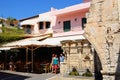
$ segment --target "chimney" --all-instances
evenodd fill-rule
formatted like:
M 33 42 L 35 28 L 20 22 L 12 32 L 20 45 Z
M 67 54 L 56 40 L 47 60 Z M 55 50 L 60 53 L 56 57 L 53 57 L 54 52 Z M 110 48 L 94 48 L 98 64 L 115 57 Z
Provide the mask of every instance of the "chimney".
M 52 7 L 51 6 L 51 11 L 53 11 L 58 10 L 56 9 Z

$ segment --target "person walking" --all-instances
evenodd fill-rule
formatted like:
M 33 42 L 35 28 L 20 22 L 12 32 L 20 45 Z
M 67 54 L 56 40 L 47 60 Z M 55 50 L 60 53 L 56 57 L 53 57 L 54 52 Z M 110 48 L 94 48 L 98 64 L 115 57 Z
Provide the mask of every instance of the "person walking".
M 61 52 L 59 59 L 60 57 L 60 65 L 63 61 L 64 62 L 65 57 L 64 57 L 62 53 Z
M 55 54 L 52 54 L 52 58 L 51 65 L 52 74 L 54 71 L 53 66 L 54 68 L 53 59 L 55 56 Z
M 56 75 L 57 73 L 59 62 L 57 55 L 56 53 L 55 56 L 54 55 L 52 63 L 53 67 L 53 71 Z

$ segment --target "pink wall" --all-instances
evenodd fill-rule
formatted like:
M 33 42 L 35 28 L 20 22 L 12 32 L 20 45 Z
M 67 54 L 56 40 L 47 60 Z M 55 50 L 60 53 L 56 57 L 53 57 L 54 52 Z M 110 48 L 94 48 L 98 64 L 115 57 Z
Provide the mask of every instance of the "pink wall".
M 81 21 L 82 23 L 81 18 L 85 18 L 85 13 L 88 12 L 88 9 L 83 9 L 85 10 L 80 11 L 82 10 L 78 11 L 80 10 L 72 12 L 60 15 L 57 15 L 56 20 L 55 26 L 53 26 L 53 37 L 64 36 L 70 35 L 83 34 L 84 30 L 83 32 L 82 28 L 81 24 L 82 26 Z M 71 31 L 65 32 L 63 30 L 63 23 L 64 21 L 68 21 L 69 19 L 71 22 Z
M 64 8 L 59 10 L 53 11 L 52 15 L 53 14 L 56 18 L 53 18 L 55 19 L 51 22 L 55 24 L 52 24 L 53 33 L 53 37 L 66 36 L 79 34 L 83 34 L 84 32 L 84 30 L 82 30 L 82 23 L 81 19 L 84 18 L 85 18 L 86 13 L 89 11 L 90 3 L 91 2 L 85 2 L 87 3 L 83 3 L 79 4 Z M 67 20 L 71 21 L 71 30 L 70 31 L 64 32 L 63 27 L 63 22 L 65 21 L 69 21 Z
M 83 0 L 83 2 L 90 2 L 92 0 Z

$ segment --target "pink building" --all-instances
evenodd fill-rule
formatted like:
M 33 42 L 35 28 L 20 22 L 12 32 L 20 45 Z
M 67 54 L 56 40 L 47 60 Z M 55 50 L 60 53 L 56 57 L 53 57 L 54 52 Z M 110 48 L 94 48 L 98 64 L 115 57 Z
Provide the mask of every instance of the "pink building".
M 50 8 L 52 9 L 48 12 L 44 13 L 28 18 L 20 20 L 20 24 L 24 29 L 25 27 L 25 32 L 31 35 L 40 35 L 49 34 L 53 34 L 53 37 L 65 36 L 74 35 L 80 35 L 84 33 L 84 28 L 86 21 L 86 17 L 85 19 L 86 14 L 89 10 L 90 4 L 89 0 L 84 0 L 83 3 L 78 4 L 71 6 L 61 9 L 58 10 L 54 8 Z
M 55 20 L 54 18 L 53 23 L 54 23 L 52 27 L 53 29 L 53 37 L 62 36 L 72 35 L 83 34 L 84 32 L 84 24 L 86 23 L 86 19 L 85 16 L 89 9 L 90 3 L 88 2 L 86 3 L 78 4 L 73 6 L 67 7 L 66 8 L 54 11 L 53 14 L 55 16 Z
M 85 39 L 83 35 L 84 31 L 85 24 L 87 20 L 86 19 L 85 17 L 87 12 L 89 11 L 90 3 L 91 2 L 87 2 L 79 4 L 64 8 L 59 10 L 52 8 L 51 13 L 52 20 L 51 21 L 52 33 L 53 31 L 52 35 L 53 34 L 52 38 L 48 38 L 48 39 L 42 41 L 43 44 L 53 45 L 57 46 L 61 46 L 61 43 L 59 42 L 66 40 L 72 40 Z

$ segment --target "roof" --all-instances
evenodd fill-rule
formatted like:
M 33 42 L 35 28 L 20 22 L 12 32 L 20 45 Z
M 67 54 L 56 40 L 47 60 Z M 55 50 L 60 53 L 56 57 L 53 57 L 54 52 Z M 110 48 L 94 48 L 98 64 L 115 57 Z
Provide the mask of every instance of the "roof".
M 34 16 L 22 19 L 19 20 L 20 22 L 26 20 L 34 18 L 39 17 L 39 15 L 36 15 Z
M 58 10 L 54 11 L 54 15 L 58 15 L 71 12 L 80 10 L 87 9 L 90 7 L 90 2 L 85 2 L 87 3 L 83 3 L 75 5 L 68 7 Z

